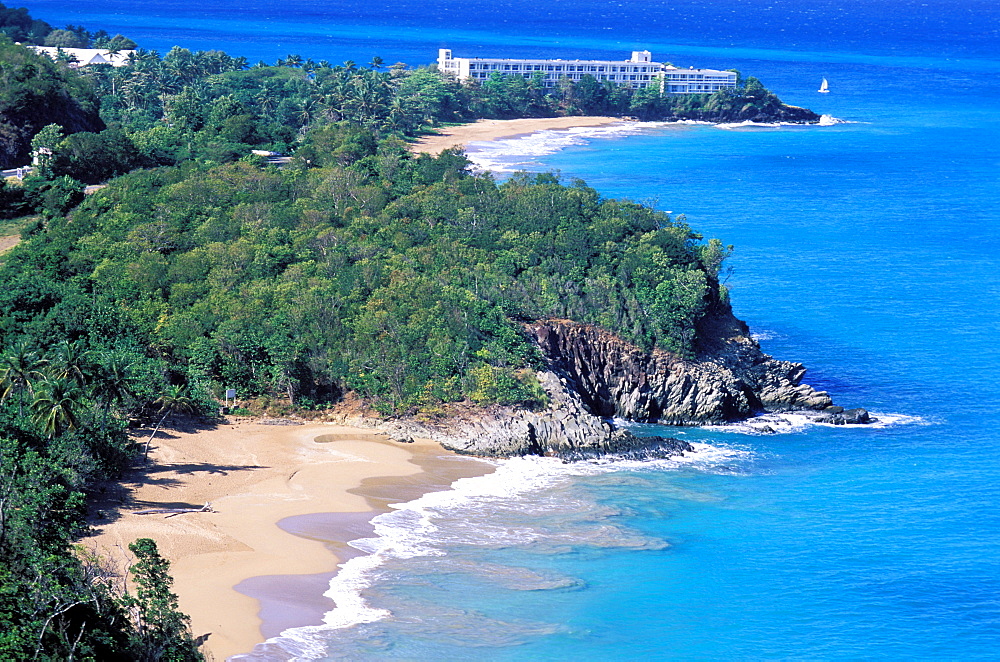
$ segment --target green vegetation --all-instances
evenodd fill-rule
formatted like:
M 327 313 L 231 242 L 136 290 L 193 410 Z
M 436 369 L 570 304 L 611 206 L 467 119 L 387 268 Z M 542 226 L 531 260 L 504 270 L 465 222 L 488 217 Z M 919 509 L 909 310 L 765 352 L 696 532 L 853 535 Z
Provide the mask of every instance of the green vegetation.
M 57 124 L 71 132 L 100 130 L 105 127 L 98 114 L 99 102 L 91 84 L 73 70 L 44 56 L 36 55 L 26 48 L 14 44 L 0 35 L 0 168 L 23 165 L 28 162 L 31 139 L 46 125 Z
M 147 387 L 162 380 L 158 364 L 127 343 L 109 342 L 100 349 L 85 341 L 54 341 L 42 350 L 45 334 L 25 334 L 25 341 L 4 343 L 5 351 L 0 359 L 0 658 L 8 660 L 66 660 L 199 659 L 194 655 L 166 658 L 156 652 L 164 648 L 193 649 L 190 635 L 162 612 L 135 611 L 154 598 L 144 597 L 142 580 L 138 599 L 127 594 L 122 579 L 68 543 L 85 532 L 86 494 L 98 481 L 116 477 L 132 460 L 135 450 L 126 433 L 126 418 L 141 415 L 153 393 Z M 22 297 L 47 297 L 55 285 L 43 278 L 36 279 L 33 292 L 27 274 L 20 279 L 20 294 L 4 300 L 4 311 L 27 311 L 41 300 Z M 162 577 L 152 576 L 146 581 L 150 586 L 163 587 Z M 150 638 L 147 622 L 162 630 Z
M 701 238 L 680 219 L 625 200 L 606 199 L 580 181 L 563 182 L 551 174 L 515 176 L 503 182 L 472 172 L 461 152 L 413 157 L 404 142 L 441 124 L 475 119 L 601 113 L 647 118 L 745 119 L 779 111 L 783 106 L 753 78 L 719 94 L 669 97 L 602 84 L 590 78 L 546 91 L 537 79 L 495 76 L 480 84 L 459 84 L 429 68 L 313 62 L 291 54 L 271 67 L 221 53 L 173 49 L 164 56 L 139 49 L 127 66 L 71 69 L 66 62 L 40 57 L 0 35 L 0 162 L 23 166 L 33 151 L 39 165 L 25 181 L 0 185 L 0 217 L 24 239 L 0 261 L 0 645 L 2 659 L 199 659 L 155 544 L 145 539 L 132 544 L 134 592 L 70 543 L 85 533 L 86 496 L 144 458 L 146 444 L 130 441 L 128 426 L 143 422 L 157 429 L 178 414 L 211 415 L 224 389 L 236 388 L 243 403 L 275 403 L 302 411 L 323 410 L 350 392 L 386 415 L 439 415 L 452 403 L 545 407 L 548 401 L 534 374 L 542 359 L 520 327 L 527 320 L 556 317 L 601 325 L 637 343 L 691 357 L 697 353 L 699 327 L 727 301 L 717 275 L 729 248 Z M 130 48 L 128 40 L 69 26 L 61 31 L 0 4 L 0 29 L 15 40 Z M 292 155 L 279 169 L 251 149 Z M 83 185 L 109 181 L 107 188 L 85 199 Z
M 4 295 L 21 303 L 0 309 L 5 340 L 68 338 L 103 352 L 110 336 L 155 358 L 175 383 L 195 385 L 218 396 L 224 388 L 237 388 L 243 396 L 264 395 L 327 402 L 352 389 L 388 413 L 400 413 L 455 400 L 531 403 L 533 390 L 514 374 L 538 360 L 516 321 L 544 317 L 561 317 L 600 324 L 640 343 L 690 355 L 694 350 L 697 323 L 718 298 L 719 243 L 702 244 L 686 225 L 638 204 L 602 198 L 579 180 L 566 187 L 550 175 L 517 176 L 499 185 L 488 175 L 470 175 L 461 154 L 412 158 L 394 137 L 361 145 L 357 133 L 341 124 L 320 128 L 302 149 L 327 166 L 308 168 L 303 161 L 281 170 L 244 162 L 221 165 L 187 164 L 134 173 L 119 179 L 63 217 L 57 216 L 10 253 L 0 274 L 10 285 Z

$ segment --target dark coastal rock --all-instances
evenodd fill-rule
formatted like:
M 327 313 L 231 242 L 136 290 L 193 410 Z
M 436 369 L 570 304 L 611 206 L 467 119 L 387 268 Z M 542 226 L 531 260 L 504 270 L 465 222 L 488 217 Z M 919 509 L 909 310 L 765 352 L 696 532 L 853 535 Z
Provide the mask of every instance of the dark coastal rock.
M 824 409 L 833 405 L 828 394 L 801 383 L 806 370 L 801 364 L 776 360 L 763 353 L 756 342 L 748 336 L 734 317 L 725 327 L 730 334 L 715 339 L 712 345 L 704 348 L 697 360 L 686 360 L 663 350 L 647 352 L 607 331 L 595 326 L 555 320 L 535 322 L 526 327 L 541 349 L 554 371 L 563 376 L 582 399 L 589 411 L 606 418 L 616 417 L 634 421 L 678 425 L 722 423 L 745 419 L 757 413 Z
M 608 456 L 627 458 L 662 458 L 680 455 L 692 449 L 690 445 L 680 440 L 657 437 L 638 437 L 589 412 L 577 392 L 567 387 L 567 383 L 553 372 L 541 371 L 537 376 L 550 401 L 549 407 L 541 411 L 504 407 L 497 407 L 463 417 L 457 416 L 439 424 L 409 420 L 396 421 L 388 426 L 389 437 L 415 436 L 434 439 L 450 450 L 464 454 L 498 457 L 533 455 L 556 457 L 572 461 Z
M 646 437 L 639 437 L 624 429 L 619 429 L 612 432 L 611 437 L 599 452 L 592 448 L 582 448 L 562 453 L 560 457 L 568 461 L 588 460 L 603 457 L 634 460 L 665 459 L 681 456 L 687 452 L 693 452 L 694 448 L 688 442 L 671 437 L 652 436 Z
M 700 331 L 703 338 L 696 360 L 687 360 L 661 350 L 648 352 L 599 327 L 562 320 L 543 320 L 524 325 L 541 350 L 549 368 L 536 374 L 550 404 L 544 411 L 500 406 L 456 415 L 440 423 L 399 420 L 386 426 L 390 438 L 425 437 L 435 439 L 445 447 L 463 454 L 500 457 L 531 455 L 559 457 L 570 462 L 608 456 L 632 459 L 676 457 L 694 449 L 685 441 L 660 437 L 639 437 L 611 422 L 615 419 L 676 425 L 715 424 L 743 420 L 760 413 L 800 412 L 821 423 L 858 424 L 872 421 L 865 409 L 844 410 L 833 405 L 828 394 L 801 383 L 806 370 L 801 364 L 776 360 L 762 352 L 757 342 L 747 335 L 747 326 L 727 312 L 707 321 Z M 764 424 L 759 432 L 774 433 L 774 429 Z
M 778 102 L 774 102 L 762 108 L 751 106 L 721 110 L 694 109 L 676 113 L 668 118 L 661 118 L 669 120 L 687 120 L 704 121 L 716 123 L 731 123 L 750 122 L 764 124 L 781 123 L 804 124 L 814 124 L 820 122 L 822 116 L 808 109 Z
M 815 422 L 837 425 L 849 425 L 870 424 L 878 421 L 872 418 L 867 410 L 860 408 L 845 410 L 840 407 L 829 407 L 823 411 L 810 416 Z

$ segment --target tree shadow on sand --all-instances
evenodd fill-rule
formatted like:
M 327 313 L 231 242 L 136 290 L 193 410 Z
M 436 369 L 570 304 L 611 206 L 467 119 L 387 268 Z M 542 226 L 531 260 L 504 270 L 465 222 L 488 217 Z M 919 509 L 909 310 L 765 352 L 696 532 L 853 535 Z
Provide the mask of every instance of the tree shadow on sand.
M 88 523 L 93 527 L 101 527 L 118 520 L 126 513 L 153 507 L 174 508 L 199 508 L 205 504 L 190 504 L 178 502 L 164 502 L 141 500 L 134 497 L 135 492 L 141 485 L 154 485 L 165 488 L 180 486 L 184 482 L 173 475 L 192 474 L 227 475 L 233 472 L 250 471 L 267 468 L 256 464 L 222 464 L 206 462 L 180 462 L 158 464 L 134 465 L 125 471 L 119 479 L 98 484 L 90 494 Z M 216 429 L 220 424 L 178 416 L 157 431 L 155 439 L 177 439 L 180 433 L 189 434 Z M 148 438 L 154 429 L 150 427 L 133 429 L 137 441 Z M 137 457 L 141 458 L 141 440 Z

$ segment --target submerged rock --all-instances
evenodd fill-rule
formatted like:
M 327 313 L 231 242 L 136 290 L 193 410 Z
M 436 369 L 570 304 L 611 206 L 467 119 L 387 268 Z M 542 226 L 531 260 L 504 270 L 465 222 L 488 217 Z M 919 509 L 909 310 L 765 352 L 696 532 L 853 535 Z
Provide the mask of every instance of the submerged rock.
M 821 412 L 815 414 L 811 414 L 810 418 L 816 422 L 837 425 L 853 425 L 870 424 L 878 421 L 872 418 L 867 410 L 860 408 L 845 410 L 840 407 L 830 407 Z

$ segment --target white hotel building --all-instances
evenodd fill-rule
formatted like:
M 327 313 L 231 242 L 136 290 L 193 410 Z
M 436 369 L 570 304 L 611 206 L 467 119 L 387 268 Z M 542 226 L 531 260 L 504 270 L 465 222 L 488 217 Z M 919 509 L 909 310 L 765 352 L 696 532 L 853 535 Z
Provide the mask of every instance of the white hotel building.
M 662 93 L 685 94 L 709 93 L 736 85 L 738 75 L 734 72 L 705 69 L 680 69 L 668 64 L 653 62 L 650 51 L 634 51 L 630 60 L 625 61 L 603 60 L 565 60 L 482 58 L 454 58 L 450 49 L 439 49 L 438 70 L 450 74 L 463 81 L 468 80 L 484 81 L 493 73 L 528 78 L 540 73 L 545 87 L 556 87 L 563 77 L 576 82 L 586 75 L 590 75 L 600 82 L 607 81 L 635 88 L 658 87 Z

